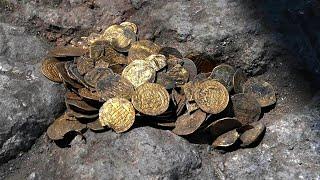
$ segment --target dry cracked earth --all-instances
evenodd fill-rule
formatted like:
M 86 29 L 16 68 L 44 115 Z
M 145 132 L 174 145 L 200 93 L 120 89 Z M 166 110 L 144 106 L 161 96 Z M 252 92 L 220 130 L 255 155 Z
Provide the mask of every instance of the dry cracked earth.
M 320 179 L 320 24 L 320 3 L 316 0 L 301 1 L 297 0 L 268 0 L 264 1 L 252 0 L 162 0 L 31 0 L 27 1 L 15 0 L 0 0 L 0 147 L 0 179 L 7 179 Z M 55 46 L 65 45 L 93 32 L 101 32 L 106 26 L 123 21 L 131 21 L 139 25 L 139 39 L 150 39 L 159 44 L 177 48 L 184 54 L 191 51 L 202 52 L 204 56 L 214 62 L 224 62 L 243 69 L 248 75 L 261 78 L 272 83 L 277 93 L 277 105 L 264 114 L 261 120 L 267 127 L 265 135 L 260 144 L 255 147 L 222 153 L 205 144 L 191 142 L 168 131 L 145 127 L 137 127 L 126 133 L 120 135 L 110 131 L 103 133 L 86 132 L 87 141 L 86 145 L 79 136 L 71 142 L 70 146 L 61 148 L 47 139 L 45 132 L 49 124 L 64 110 L 62 86 L 48 81 L 39 73 L 39 65 L 49 49 Z

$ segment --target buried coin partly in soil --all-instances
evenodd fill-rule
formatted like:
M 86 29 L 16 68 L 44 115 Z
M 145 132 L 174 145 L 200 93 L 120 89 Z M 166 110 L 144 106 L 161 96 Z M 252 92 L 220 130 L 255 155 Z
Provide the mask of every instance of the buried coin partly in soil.
M 54 48 L 43 61 L 41 69 L 44 76 L 56 83 L 63 83 L 67 91 L 65 95 L 66 112 L 52 123 L 47 131 L 48 137 L 53 140 L 63 140 L 71 131 L 82 135 L 88 129 L 98 133 L 102 133 L 107 130 L 112 130 L 118 133 L 124 133 L 137 126 L 152 125 L 156 128 L 170 129 L 173 133 L 188 138 L 204 133 L 212 138 L 209 143 L 215 148 L 224 149 L 231 147 L 244 148 L 256 143 L 262 138 L 265 131 L 265 125 L 259 121 L 265 107 L 276 104 L 276 94 L 271 84 L 253 77 L 247 79 L 247 75 L 240 69 L 236 69 L 228 64 L 219 64 L 213 62 L 201 53 L 192 52 L 185 56 L 177 49 L 172 47 L 161 47 L 150 40 L 139 40 L 137 35 L 138 29 L 134 23 L 124 22 L 118 25 L 113 25 L 109 27 L 100 34 L 93 33 L 85 38 L 84 46 L 68 46 Z

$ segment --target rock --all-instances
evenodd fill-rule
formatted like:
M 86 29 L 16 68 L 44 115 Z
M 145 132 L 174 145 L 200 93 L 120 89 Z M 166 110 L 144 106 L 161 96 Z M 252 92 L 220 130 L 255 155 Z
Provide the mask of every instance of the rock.
M 148 127 L 138 127 L 124 134 L 117 134 L 111 131 L 100 133 L 96 133 L 88 132 L 85 134 L 87 138 L 87 144 L 82 143 L 80 138 L 76 138 L 72 143 L 70 148 L 60 148 L 53 144 L 41 144 L 32 150 L 32 155 L 28 161 L 22 161 L 21 167 L 30 167 L 28 168 L 22 168 L 8 179 L 22 179 L 35 176 L 39 179 L 59 179 L 63 178 L 72 179 L 178 179 L 182 179 L 195 178 L 202 179 L 202 176 L 211 179 L 215 179 L 214 169 L 210 167 L 203 167 L 201 157 L 195 146 L 189 143 L 182 138 L 169 131 L 161 130 Z M 206 168 L 206 175 L 201 175 L 201 168 Z
M 0 109 L 2 110 L 0 114 L 0 164 L 14 157 L 22 151 L 27 151 L 38 137 L 43 133 L 48 125 L 61 110 L 63 107 L 61 93 L 62 89 L 60 85 L 50 82 L 39 73 L 39 68 L 41 60 L 45 54 L 48 46 L 34 36 L 27 35 L 24 28 L 8 25 L 0 22 Z

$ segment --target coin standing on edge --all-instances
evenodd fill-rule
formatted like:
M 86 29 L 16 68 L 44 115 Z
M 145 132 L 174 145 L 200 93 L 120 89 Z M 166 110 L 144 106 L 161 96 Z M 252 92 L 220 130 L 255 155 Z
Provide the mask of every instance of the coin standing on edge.
M 237 69 L 235 73 L 234 72 L 233 81 L 234 92 L 237 93 L 243 93 L 243 84 L 247 81 L 247 77 L 245 73 L 240 69 Z
M 56 65 L 61 62 L 55 58 L 51 57 L 48 57 L 44 59 L 41 66 L 41 71 L 44 76 L 50 80 L 54 82 L 62 83 L 62 78 L 60 77 L 59 72 Z
M 231 146 L 236 142 L 240 135 L 239 134 L 236 130 L 232 130 L 230 131 L 225 133 L 220 136 L 214 141 L 212 145 L 216 148 L 219 147 L 225 148 Z
M 220 64 L 213 69 L 211 73 L 210 78 L 218 80 L 221 83 L 227 88 L 230 93 L 233 88 L 233 79 L 235 71 L 235 70 L 232 66 L 225 64 Z
M 187 135 L 191 134 L 197 130 L 205 120 L 206 118 L 206 113 L 199 109 L 194 112 L 190 114 L 188 113 L 179 116 L 175 124 L 175 128 L 171 131 L 178 135 Z

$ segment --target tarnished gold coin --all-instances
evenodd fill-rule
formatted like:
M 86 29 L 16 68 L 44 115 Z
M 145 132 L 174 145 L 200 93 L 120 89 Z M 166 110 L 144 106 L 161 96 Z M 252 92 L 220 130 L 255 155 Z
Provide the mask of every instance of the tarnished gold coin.
M 266 107 L 276 103 L 276 95 L 272 85 L 265 81 L 254 78 L 249 78 L 244 85 L 244 93 L 247 93 L 252 95 L 256 98 L 259 103 L 261 107 Z
M 112 98 L 103 104 L 104 105 L 100 108 L 99 115 L 99 120 L 102 126 L 107 126 L 113 129 L 115 132 L 120 133 L 128 130 L 133 124 L 135 120 L 135 110 L 131 103 L 131 102 L 126 99 L 122 98 Z
M 124 27 L 125 26 L 117 25 L 112 25 L 106 29 L 101 37 L 102 39 L 110 43 L 113 48 L 120 52 L 127 52 L 130 47 L 132 43 L 136 41 L 136 34 L 132 31 L 131 30 Z
M 98 111 L 99 110 L 95 107 L 94 107 L 86 102 L 79 96 L 76 94 L 72 92 L 70 92 L 66 94 L 65 98 L 65 102 L 67 107 L 71 107 L 69 108 L 72 109 L 72 107 L 77 110 L 79 111 L 90 112 Z
M 96 120 L 92 122 L 90 122 L 86 124 L 88 126 L 86 127 L 93 131 L 98 131 L 105 130 L 105 126 L 104 128 L 99 120 L 98 118 L 97 120 Z
M 98 118 L 98 113 L 90 114 L 82 112 L 77 112 L 71 109 L 67 109 L 66 113 L 69 117 L 73 117 L 77 119 L 93 119 Z
M 82 88 L 78 90 L 79 95 L 84 98 L 97 101 L 100 101 L 101 98 L 99 93 L 96 91 L 89 90 L 88 88 Z
M 176 86 L 181 86 L 186 83 L 188 82 L 189 76 L 189 72 L 179 64 L 176 65 L 167 72 L 168 76 L 172 78 L 175 82 Z
M 132 32 L 137 33 L 138 30 L 137 25 L 131 22 L 125 21 L 127 22 L 124 22 L 120 23 L 120 25 L 125 27 L 126 28 L 130 29 Z
M 181 116 L 179 116 L 175 124 L 175 128 L 171 131 L 178 135 L 187 135 L 191 134 L 197 130 L 205 120 L 206 118 L 206 113 L 202 111 L 199 109 L 192 113 L 191 114 L 187 113 Z
M 57 47 L 49 51 L 48 56 L 53 57 L 75 57 L 84 55 L 87 51 L 81 47 L 67 46 L 63 46 L 65 47 Z
M 230 93 L 233 88 L 233 78 L 235 71 L 235 69 L 231 66 L 226 64 L 222 64 L 217 66 L 212 70 L 210 77 L 210 78 L 218 80 L 221 83 L 227 88 Z
M 232 118 L 226 117 L 228 118 L 223 118 L 215 121 L 212 123 L 207 127 L 214 138 L 215 138 L 227 132 L 240 127 L 243 125 L 237 120 L 238 119 Z
M 144 59 L 155 71 L 158 71 L 165 67 L 166 67 L 167 63 L 166 62 L 166 57 L 164 55 L 158 54 L 155 54 L 151 55 Z
M 97 84 L 97 90 L 102 99 L 106 101 L 107 100 L 111 98 L 118 97 L 124 98 L 129 100 L 131 97 L 134 91 L 134 88 L 132 84 L 126 79 L 117 74 L 113 74 L 111 75 L 106 77 L 99 80 Z
M 91 70 L 95 67 L 93 59 L 87 58 L 83 56 L 80 57 L 76 59 L 76 63 L 78 71 L 81 75 L 83 75 L 90 71 Z
M 188 71 L 189 75 L 189 81 L 193 81 L 197 75 L 197 68 L 194 62 L 191 60 L 187 58 L 183 58 L 182 61 L 182 67 L 186 69 Z
M 171 47 L 163 47 L 159 50 L 159 54 L 161 54 L 168 58 L 170 54 L 172 56 L 173 56 L 177 58 L 181 58 L 179 59 L 183 58 L 182 54 L 175 48 Z
M 233 81 L 234 92 L 237 93 L 243 93 L 243 84 L 247 81 L 247 77 L 245 73 L 240 69 L 237 69 L 235 73 L 234 72 Z
M 92 87 L 95 88 L 97 87 L 97 83 L 99 80 L 100 79 L 105 77 L 110 76 L 114 74 L 112 70 L 108 68 L 95 68 L 89 71 L 89 72 L 85 74 L 84 79 L 87 84 Z
M 103 60 L 107 62 L 111 65 L 122 64 L 128 64 L 128 61 L 126 57 L 122 54 L 113 49 L 111 46 L 106 46 L 105 49 L 105 56 L 99 59 L 99 60 Z
M 82 100 L 82 97 L 75 93 L 70 91 L 67 91 L 65 94 L 65 99 L 78 100 L 80 100 L 78 101 Z
M 61 116 L 52 123 L 47 130 L 47 133 L 46 133 L 51 140 L 59 140 L 64 138 L 64 135 L 68 133 L 68 132 L 75 131 L 79 132 L 87 127 L 85 124 L 81 124 L 79 121 L 73 120 L 69 120 L 69 117 L 65 114 Z
M 243 147 L 250 146 L 251 144 L 256 142 L 263 134 L 266 128 L 264 124 L 261 122 L 255 122 L 250 124 L 250 126 L 252 126 L 252 128 L 248 130 L 246 130 L 242 135 L 241 133 L 240 139 L 242 143 L 241 146 Z
M 61 62 L 55 58 L 51 57 L 48 57 L 44 59 L 41 66 L 41 71 L 43 75 L 47 78 L 52 81 L 61 83 L 62 82 L 62 78 L 60 77 L 59 72 L 56 65 Z
M 227 132 L 218 137 L 213 143 L 213 147 L 220 147 L 224 148 L 229 147 L 235 144 L 235 143 L 239 137 L 240 136 L 236 130 L 232 130 L 232 131 Z
M 154 116 L 159 115 L 163 113 L 168 109 L 169 105 L 170 96 L 166 89 L 162 86 L 158 84 L 152 83 L 145 83 L 138 87 L 134 93 L 133 94 L 132 98 L 132 102 L 135 108 L 136 109 L 140 112 L 144 114 Z
M 196 86 L 196 91 L 195 89 L 194 97 L 196 102 L 202 110 L 208 113 L 215 114 L 222 112 L 227 106 L 229 101 L 229 94 L 226 88 L 219 82 L 215 80 L 207 80 L 200 83 L 200 84 Z
M 231 99 L 234 113 L 237 119 L 244 125 L 245 125 L 258 120 L 260 116 L 261 112 L 261 108 L 259 103 L 258 102 L 255 97 L 254 97 L 250 94 L 244 93 L 240 93 L 232 96 Z
M 128 52 L 128 59 L 129 63 L 137 59 L 142 59 L 142 60 L 153 54 L 158 54 L 160 47 L 151 41 L 147 40 L 139 40 L 141 41 L 137 41 L 131 44 L 131 46 Z
M 73 88 L 78 89 L 83 87 L 82 85 L 78 83 L 74 80 L 70 78 L 67 72 L 65 67 L 65 63 L 61 62 L 62 63 L 57 63 L 56 66 L 60 76 L 63 81 L 66 85 L 70 85 Z
M 73 62 L 66 62 L 65 66 L 66 65 L 65 69 L 66 68 L 67 69 L 67 73 L 69 76 L 70 77 L 72 76 L 74 80 L 81 84 L 82 85 L 88 88 L 89 87 L 85 81 L 84 78 L 79 72 L 75 63 Z
M 104 56 L 105 52 L 105 47 L 108 46 L 108 42 L 106 41 L 96 41 L 90 45 L 89 50 L 89 54 L 90 58 L 94 59 L 98 58 L 102 56 Z
M 161 85 L 165 87 L 167 89 L 172 89 L 176 87 L 176 82 L 174 78 L 169 76 L 170 75 L 165 72 L 157 72 L 156 79 L 156 83 Z
M 123 77 L 130 81 L 133 85 L 136 88 L 143 84 L 147 82 L 154 82 L 156 73 L 155 71 L 146 61 L 142 60 L 136 60 L 132 62 L 126 67 L 125 67 L 122 73 L 122 77 Z

